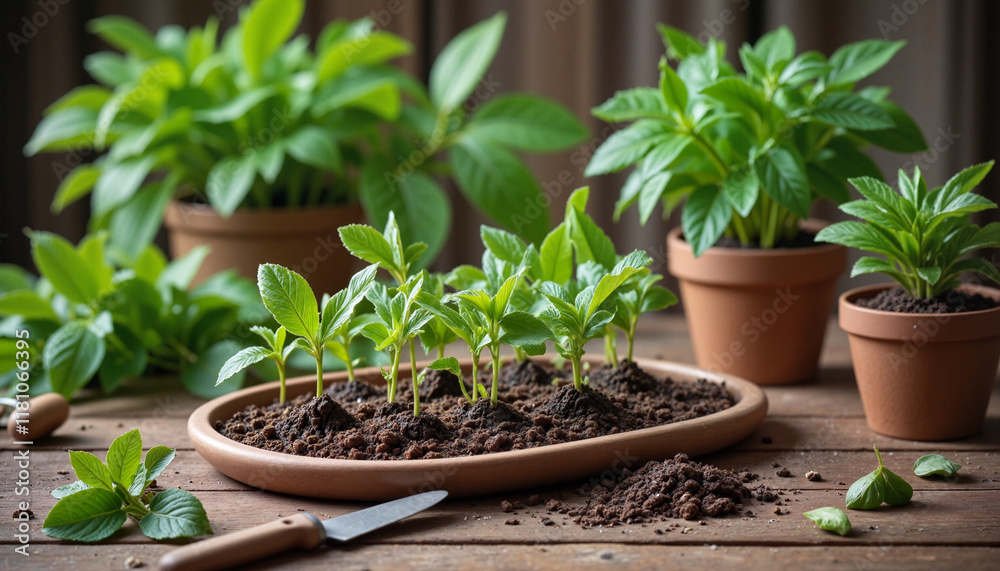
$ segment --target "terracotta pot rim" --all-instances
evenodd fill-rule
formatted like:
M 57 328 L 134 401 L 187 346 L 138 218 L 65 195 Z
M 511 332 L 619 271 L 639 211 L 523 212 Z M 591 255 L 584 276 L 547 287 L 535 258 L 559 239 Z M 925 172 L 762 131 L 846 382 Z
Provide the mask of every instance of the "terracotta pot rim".
M 667 234 L 668 264 L 671 274 L 680 279 L 713 285 L 743 287 L 772 287 L 776 285 L 793 285 L 819 282 L 835 278 L 843 272 L 847 264 L 847 248 L 838 244 L 822 244 L 799 248 L 763 249 L 744 249 L 711 247 L 695 259 L 691 246 L 681 237 L 682 227 L 676 227 Z M 830 223 L 818 220 L 805 220 L 800 225 L 804 230 L 817 231 Z
M 637 364 L 661 375 L 668 374 L 682 381 L 703 378 L 723 384 L 737 402 L 732 407 L 711 415 L 661 426 L 566 443 L 458 458 L 400 460 L 353 460 L 305 457 L 259 449 L 230 440 L 214 430 L 214 422 L 253 403 L 269 403 L 277 396 L 278 382 L 247 388 L 209 401 L 194 411 L 188 421 L 188 434 L 200 455 L 223 473 L 251 485 L 257 475 L 246 472 L 255 471 L 271 478 L 265 482 L 270 491 L 313 497 L 366 500 L 390 499 L 405 493 L 408 487 L 427 485 L 429 476 L 443 474 L 448 476 L 432 487 L 447 489 L 456 495 L 485 495 L 576 478 L 589 469 L 581 464 L 602 466 L 594 474 L 604 468 L 602 456 L 621 449 L 642 456 L 638 449 L 653 447 L 668 449 L 678 446 L 677 442 L 699 442 L 691 454 L 704 454 L 735 443 L 752 433 L 767 414 L 767 397 L 761 389 L 748 381 L 726 374 L 709 372 L 690 365 L 650 359 L 636 359 Z M 525 462 L 535 465 L 547 462 L 562 467 L 558 474 L 542 481 L 513 469 L 510 478 L 481 480 L 476 474 L 483 471 L 495 472 Z M 315 376 L 306 376 L 287 380 L 288 399 L 315 390 Z M 356 370 L 357 382 L 377 382 L 383 378 L 377 367 Z M 324 384 L 346 380 L 346 373 L 325 374 Z M 464 372 L 471 367 L 471 359 L 462 359 Z M 591 363 L 604 362 L 596 357 L 584 357 Z M 549 356 L 532 358 L 542 362 Z M 705 425 L 704 419 L 710 419 L 711 427 Z M 312 481 L 322 477 L 322 484 Z
M 363 216 L 363 210 L 359 202 L 339 205 L 322 205 L 306 208 L 238 209 L 228 218 L 224 218 L 210 205 L 202 203 L 186 203 L 172 199 L 168 204 L 164 218 L 164 226 L 172 231 L 185 231 L 202 235 L 227 235 L 249 233 L 257 235 L 263 234 L 284 235 L 305 234 L 330 229 L 332 219 L 342 218 L 341 222 L 345 224 L 361 220 Z
M 942 313 L 930 314 L 893 312 L 862 307 L 853 302 L 858 299 L 873 297 L 882 291 L 899 286 L 895 282 L 856 287 L 841 294 L 838 301 L 840 327 L 850 334 L 878 339 L 903 340 L 912 338 L 918 330 L 927 329 L 929 322 L 934 321 L 934 333 L 928 336 L 930 342 L 968 341 L 1000 335 L 1000 306 L 989 309 L 957 313 Z M 970 293 L 977 293 L 1000 302 L 1000 289 L 972 284 L 961 284 L 957 289 Z

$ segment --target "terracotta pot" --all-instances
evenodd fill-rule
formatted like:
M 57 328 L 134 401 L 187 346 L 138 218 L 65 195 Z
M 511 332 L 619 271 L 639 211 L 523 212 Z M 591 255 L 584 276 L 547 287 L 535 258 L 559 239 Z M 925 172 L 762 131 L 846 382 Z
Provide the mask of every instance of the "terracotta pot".
M 710 415 L 660 426 L 572 442 L 481 455 L 452 458 L 406 460 L 348 460 L 308 457 L 258 449 L 234 441 L 215 431 L 215 424 L 252 404 L 267 405 L 277 400 L 278 382 L 244 389 L 208 402 L 194 411 L 188 420 L 188 433 L 197 452 L 219 471 L 243 483 L 271 491 L 311 497 L 369 501 L 386 500 L 434 489 L 445 489 L 453 496 L 478 496 L 592 477 L 607 477 L 627 468 L 634 469 L 650 460 L 661 460 L 682 452 L 695 456 L 720 450 L 749 436 L 765 419 L 768 400 L 761 389 L 748 381 L 727 375 L 715 374 L 687 365 L 638 358 L 637 363 L 649 373 L 685 382 L 703 379 L 724 385 L 736 402 L 733 407 Z M 315 376 L 307 376 L 288 380 L 287 393 L 289 400 L 303 394 L 315 394 Z M 358 381 L 385 386 L 379 368 L 367 368 L 356 371 Z M 346 381 L 346 372 L 325 375 L 325 384 Z M 600 358 L 584 358 L 596 367 L 604 363 Z M 470 374 L 471 360 L 462 361 L 463 372 Z M 402 369 L 400 382 L 411 382 Z
M 672 230 L 667 237 L 669 272 L 679 279 L 681 297 L 698 365 L 706 369 L 734 374 L 762 385 L 780 385 L 806 380 L 815 376 L 827 324 L 835 297 L 837 279 L 846 266 L 847 254 L 843 246 L 831 244 L 789 249 L 762 249 L 710 248 L 695 259 L 691 246 L 681 237 L 680 227 Z M 803 230 L 815 232 L 824 226 L 823 222 L 807 221 L 802 223 Z
M 262 263 L 281 264 L 298 272 L 308 280 L 315 291 L 333 293 L 346 286 L 354 268 L 354 260 L 340 242 L 337 230 L 340 226 L 364 221 L 364 215 L 360 205 L 324 206 L 308 209 L 238 210 L 229 218 L 224 218 L 208 205 L 172 201 L 167 208 L 164 223 L 169 232 L 169 245 L 173 258 L 181 257 L 198 245 L 208 245 L 211 249 L 195 278 L 194 284 L 222 270 L 234 269 L 241 275 L 256 281 L 257 268 Z
M 874 296 L 896 284 L 888 284 L 852 289 L 839 298 L 839 324 L 848 334 L 854 369 L 868 425 L 874 431 L 890 436 L 915 440 L 946 440 L 971 436 L 981 431 L 1000 359 L 1000 307 L 987 310 L 952 314 L 905 314 L 864 308 L 854 304 L 855 300 Z M 1000 290 L 979 286 L 963 285 L 960 290 L 983 295 L 1000 302 Z

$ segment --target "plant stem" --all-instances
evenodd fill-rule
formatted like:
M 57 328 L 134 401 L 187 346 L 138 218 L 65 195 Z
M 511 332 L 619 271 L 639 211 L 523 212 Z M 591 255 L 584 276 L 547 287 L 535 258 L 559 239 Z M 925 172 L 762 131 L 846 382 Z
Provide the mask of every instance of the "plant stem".
M 280 386 L 279 391 L 279 403 L 284 403 L 286 399 L 286 374 L 285 365 L 284 361 L 279 359 L 275 359 L 278 369 Z
M 613 327 L 609 325 L 606 329 L 604 337 L 605 355 L 607 363 L 613 366 L 618 362 L 616 347 L 616 336 Z
M 419 384 L 416 367 L 415 347 L 412 338 L 409 343 L 409 347 L 411 364 L 411 380 L 413 388 L 414 408 L 414 416 L 417 417 L 420 413 L 419 394 L 418 390 Z
M 634 340 L 637 324 L 637 318 L 633 318 L 631 321 L 630 326 L 626 331 L 626 335 L 628 344 L 627 357 L 627 362 L 633 362 L 633 352 Z
M 497 404 L 498 398 L 498 388 L 500 364 L 499 345 L 494 346 L 492 344 L 490 348 L 493 367 L 492 376 L 491 399 L 491 407 L 493 407 Z
M 402 350 L 401 346 L 394 349 L 392 359 L 391 372 L 388 381 L 388 391 L 387 402 L 395 402 L 396 394 L 396 386 Z
M 321 345 L 316 352 L 317 381 L 316 398 L 321 398 L 323 391 L 323 358 L 324 349 Z
M 478 395 L 478 372 L 480 357 L 480 352 L 474 352 L 470 350 L 472 354 L 472 395 L 471 402 L 476 402 Z M 464 380 L 462 384 L 464 392 Z
M 573 376 L 574 386 L 577 391 L 581 393 L 583 392 L 583 383 L 581 373 L 581 357 L 578 355 L 574 355 L 571 359 Z
M 744 224 L 743 219 L 738 213 L 734 213 L 732 220 L 732 224 L 742 245 L 750 245 L 750 238 Z
M 437 348 L 437 359 L 441 359 L 444 358 L 445 350 L 445 346 L 440 344 Z

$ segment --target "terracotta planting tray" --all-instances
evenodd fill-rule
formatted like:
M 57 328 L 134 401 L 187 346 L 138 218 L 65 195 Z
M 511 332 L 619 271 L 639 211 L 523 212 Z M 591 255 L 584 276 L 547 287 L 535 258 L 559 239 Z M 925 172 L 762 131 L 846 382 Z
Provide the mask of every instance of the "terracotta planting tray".
M 767 400 L 762 390 L 752 383 L 732 376 L 712 373 L 687 365 L 662 361 L 638 359 L 637 363 L 653 376 L 668 377 L 680 382 L 702 379 L 724 384 L 737 403 L 727 410 L 687 421 L 579 441 L 520 450 L 457 458 L 386 461 L 366 460 L 338 460 L 298 456 L 262 450 L 232 441 L 214 430 L 215 421 L 224 420 L 249 405 L 269 405 L 277 396 L 278 382 L 244 389 L 208 402 L 195 410 L 188 420 L 188 433 L 198 453 L 221 472 L 245 484 L 270 491 L 319 498 L 376 501 L 442 488 L 454 496 L 474 496 L 535 487 L 571 480 L 583 480 L 610 471 L 639 467 L 645 461 L 669 458 L 680 451 L 696 457 L 730 446 L 754 432 L 767 413 Z M 288 399 L 315 391 L 315 377 L 301 377 L 287 381 Z M 377 368 L 357 370 L 357 380 L 375 383 L 384 382 Z M 326 375 L 326 384 L 346 381 L 346 373 Z M 589 360 L 594 367 L 604 364 L 596 358 Z

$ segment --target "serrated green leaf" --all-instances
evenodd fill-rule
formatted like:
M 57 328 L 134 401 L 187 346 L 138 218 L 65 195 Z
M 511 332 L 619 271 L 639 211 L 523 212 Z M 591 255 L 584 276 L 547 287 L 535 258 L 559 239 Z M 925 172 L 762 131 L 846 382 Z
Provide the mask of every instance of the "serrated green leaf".
M 722 234 L 731 219 L 733 210 L 731 205 L 719 188 L 712 186 L 705 186 L 694 191 L 689 198 L 682 213 L 682 224 L 685 239 L 691 246 L 696 257 L 709 248 L 713 246 Z
M 76 481 L 67 485 L 59 487 L 52 491 L 51 494 L 54 498 L 59 499 L 73 494 L 82 490 L 89 489 L 92 487 L 80 480 Z
M 655 88 L 645 87 L 639 87 L 626 90 L 618 91 L 609 99 L 599 106 L 592 109 L 592 115 L 608 122 L 622 122 L 645 118 L 670 118 L 669 109 L 665 100 L 665 95 Z
M 773 149 L 758 159 L 755 165 L 759 182 L 762 190 L 766 193 L 776 202 L 801 218 L 808 218 L 811 201 L 810 189 L 804 163 L 800 154 L 792 148 L 780 147 Z
M 660 122 L 651 120 L 641 120 L 625 128 L 615 132 L 608 137 L 593 154 L 584 172 L 585 176 L 591 176 L 619 171 L 639 161 L 660 139 L 664 135 L 670 133 L 669 129 Z
M 827 85 L 836 85 L 854 83 L 870 75 L 885 65 L 905 43 L 905 41 L 892 42 L 880 40 L 865 40 L 843 46 L 831 55 L 829 63 L 833 69 L 825 76 Z
M 77 477 L 84 483 L 93 488 L 97 488 L 108 491 L 114 491 L 114 486 L 113 477 L 107 466 L 98 458 L 94 455 L 88 452 L 82 451 L 70 451 L 69 454 L 71 464 Z
M 118 437 L 112 442 L 107 455 L 107 468 L 114 481 L 124 484 L 130 484 L 134 478 L 142 457 L 142 440 L 138 429 L 133 429 Z
M 589 133 L 570 112 L 560 105 L 541 96 L 518 94 L 504 94 L 492 98 L 477 109 L 467 128 L 473 129 L 493 141 L 518 149 L 535 152 L 550 152 L 569 148 L 582 142 Z
M 548 327 L 538 318 L 526 312 L 515 311 L 506 314 L 499 322 L 504 331 L 501 337 L 501 342 L 518 348 L 543 344 L 546 340 L 551 339 L 552 334 Z
M 463 376 L 459 362 L 455 357 L 445 357 L 436 360 L 430 363 L 427 368 L 433 370 L 449 371 L 459 379 L 461 380 Z
M 871 131 L 888 129 L 894 127 L 894 123 L 887 113 L 874 103 L 853 93 L 845 92 L 830 92 L 821 97 L 814 106 L 810 114 L 813 118 L 832 125 L 862 131 Z
M 309 339 L 316 338 L 319 327 L 319 311 L 315 296 L 304 278 L 292 270 L 273 264 L 262 264 L 258 270 L 258 285 L 264 305 L 280 325 L 285 327 L 290 333 Z
M 159 476 L 166 467 L 173 461 L 175 454 L 174 450 L 164 446 L 155 446 L 146 453 L 143 463 L 145 470 L 145 480 L 147 485 Z
M 67 540 L 93 542 L 107 538 L 120 528 L 127 519 L 126 513 L 121 510 L 122 501 L 115 493 L 102 489 L 84 489 L 60 499 L 48 514 L 44 522 L 42 532 L 49 536 Z
M 689 95 L 687 87 L 674 70 L 669 66 L 665 60 L 661 59 L 659 66 L 661 73 L 659 86 L 661 95 L 667 107 L 677 112 L 683 116 L 686 112 L 689 99 Z
M 43 356 L 52 386 L 53 390 L 69 399 L 92 378 L 97 371 L 104 357 L 105 351 L 105 342 L 84 321 L 74 320 L 60 327 L 47 341 L 43 350 Z
M 566 283 L 572 276 L 573 267 L 572 256 L 572 241 L 569 236 L 569 232 L 565 224 L 560 224 L 547 235 L 540 248 L 539 253 L 541 265 L 540 272 L 541 276 L 540 281 L 550 281 L 561 285 Z
M 272 349 L 256 346 L 243 349 L 228 359 L 218 373 L 216 384 L 217 386 L 234 375 L 252 365 L 260 362 L 268 358 L 274 354 Z
M 213 533 L 207 515 L 201 502 L 192 494 L 179 488 L 171 488 L 155 494 L 150 502 L 149 507 L 151 513 L 143 517 L 139 524 L 144 534 L 152 539 L 167 539 L 199 536 Z
M 725 178 L 722 183 L 721 189 L 726 198 L 736 211 L 743 217 L 747 217 L 756 203 L 759 193 L 760 184 L 755 169 L 748 168 L 744 170 L 732 170 Z

